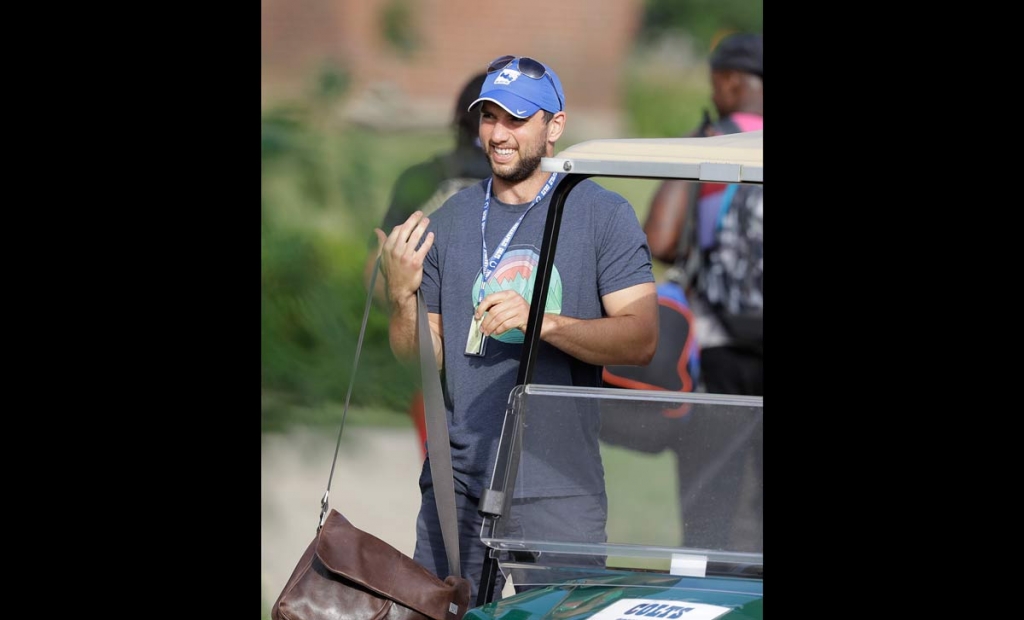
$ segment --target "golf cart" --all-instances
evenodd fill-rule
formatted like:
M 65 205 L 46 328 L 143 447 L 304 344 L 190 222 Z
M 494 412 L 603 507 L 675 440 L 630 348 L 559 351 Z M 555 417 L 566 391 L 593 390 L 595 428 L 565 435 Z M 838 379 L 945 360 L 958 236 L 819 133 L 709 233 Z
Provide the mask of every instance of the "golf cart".
M 546 224 L 517 384 L 511 392 L 491 481 L 478 506 L 485 518 L 480 536 L 491 551 L 484 563 L 479 598 L 465 616 L 466 620 L 499 620 L 665 618 L 738 620 L 763 618 L 763 510 L 762 505 L 763 397 L 613 388 L 579 388 L 531 383 L 540 340 L 540 326 L 551 276 L 562 212 L 567 196 L 581 180 L 591 177 L 674 179 L 726 183 L 763 183 L 763 130 L 715 137 L 663 139 L 609 139 L 584 142 L 542 160 L 541 169 L 567 175 L 554 191 Z M 602 479 L 607 496 L 606 539 L 590 541 L 563 522 L 549 531 L 517 527 L 517 509 L 531 494 L 531 471 L 564 477 L 569 488 L 577 475 L 595 476 L 594 468 L 574 467 L 575 446 L 552 446 L 545 438 L 563 436 L 558 426 L 578 424 L 578 416 L 594 414 L 602 417 L 598 480 Z M 498 569 L 522 592 L 496 601 L 489 600 Z

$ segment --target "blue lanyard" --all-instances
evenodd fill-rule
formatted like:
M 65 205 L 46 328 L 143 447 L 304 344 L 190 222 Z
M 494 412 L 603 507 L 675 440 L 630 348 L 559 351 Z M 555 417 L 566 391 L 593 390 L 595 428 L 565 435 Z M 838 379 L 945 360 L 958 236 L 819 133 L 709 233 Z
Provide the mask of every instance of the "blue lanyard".
M 481 226 L 482 242 L 482 270 L 481 285 L 478 295 L 478 303 L 483 299 L 486 284 L 498 265 L 510 242 L 525 216 L 532 208 L 542 200 L 554 185 L 559 173 L 552 173 L 547 182 L 530 205 L 521 215 L 502 240 L 492 257 L 488 260 L 486 240 L 486 226 L 489 209 L 492 179 L 488 178 L 485 201 L 483 205 Z

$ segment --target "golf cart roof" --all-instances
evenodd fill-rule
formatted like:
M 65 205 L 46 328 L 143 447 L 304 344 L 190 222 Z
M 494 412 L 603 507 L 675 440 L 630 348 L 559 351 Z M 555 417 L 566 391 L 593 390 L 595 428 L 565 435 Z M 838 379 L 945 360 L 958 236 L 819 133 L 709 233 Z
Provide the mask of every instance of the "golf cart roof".
M 634 139 L 636 138 L 590 140 L 567 148 L 553 157 L 542 158 L 541 169 L 547 172 L 603 176 L 647 178 L 670 178 L 729 183 L 763 183 L 763 130 L 708 137 Z

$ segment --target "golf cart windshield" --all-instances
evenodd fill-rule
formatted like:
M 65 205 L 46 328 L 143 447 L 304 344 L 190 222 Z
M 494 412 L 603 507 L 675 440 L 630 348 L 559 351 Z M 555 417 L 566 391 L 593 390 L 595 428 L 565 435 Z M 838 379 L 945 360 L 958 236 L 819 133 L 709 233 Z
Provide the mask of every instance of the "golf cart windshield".
M 756 457 L 763 447 L 762 398 L 674 392 L 556 386 L 533 384 L 517 387 L 511 394 L 502 440 L 503 448 L 517 451 L 513 494 L 507 492 L 505 471 L 497 472 L 491 488 L 508 505 L 491 528 L 484 527 L 482 538 L 497 553 L 503 573 L 512 572 L 516 585 L 547 585 L 568 580 L 643 570 L 702 577 L 708 574 L 762 575 L 763 543 L 760 524 L 750 521 L 750 514 L 763 515 L 759 505 L 755 511 L 736 511 L 739 502 L 756 501 L 750 481 L 745 469 L 761 461 Z M 723 506 L 713 519 L 681 521 L 681 508 L 696 501 L 717 502 Z M 586 497 L 574 498 L 558 491 L 606 493 L 607 525 L 597 534 L 586 526 L 591 517 L 599 518 L 602 507 Z M 567 437 L 581 437 L 580 426 L 593 415 L 602 421 L 599 445 L 562 441 Z M 557 499 L 567 507 L 554 510 L 562 519 L 528 520 L 538 507 Z M 680 497 L 677 475 L 691 481 L 684 496 Z M 711 445 L 724 447 L 711 452 L 703 448 Z

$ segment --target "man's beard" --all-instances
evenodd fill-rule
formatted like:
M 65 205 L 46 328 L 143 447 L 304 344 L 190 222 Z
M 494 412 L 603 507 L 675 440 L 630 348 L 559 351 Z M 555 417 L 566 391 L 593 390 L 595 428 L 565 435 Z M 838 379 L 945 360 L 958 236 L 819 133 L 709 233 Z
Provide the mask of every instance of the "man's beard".
M 543 145 L 534 152 L 524 157 L 520 149 L 520 159 L 518 164 L 512 164 L 512 168 L 506 172 L 499 172 L 495 167 L 492 160 L 489 158 L 492 171 L 496 177 L 510 183 L 517 183 L 530 177 L 538 168 L 544 155 Z

